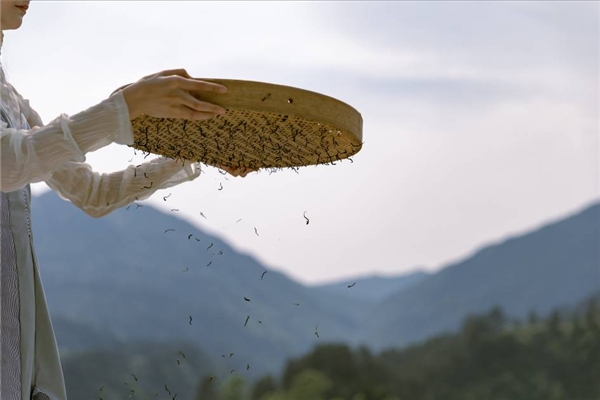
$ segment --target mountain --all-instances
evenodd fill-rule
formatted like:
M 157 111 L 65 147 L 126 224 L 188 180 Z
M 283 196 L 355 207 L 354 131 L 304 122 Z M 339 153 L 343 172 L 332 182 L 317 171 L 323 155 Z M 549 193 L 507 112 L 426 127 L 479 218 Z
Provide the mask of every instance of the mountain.
M 269 271 L 255 259 L 231 248 L 224 240 L 208 234 L 177 217 L 177 212 L 164 213 L 147 206 L 120 209 L 100 219 L 92 219 L 51 192 L 32 199 L 33 230 L 41 274 L 62 355 L 68 358 L 89 350 L 126 348 L 138 343 L 186 343 L 187 351 L 199 351 L 214 362 L 215 368 L 242 370 L 245 376 L 253 378 L 266 373 L 277 373 L 287 359 L 307 352 L 316 344 L 338 341 L 356 345 L 363 343 L 374 349 L 403 346 L 445 331 L 457 330 L 466 315 L 483 313 L 497 305 L 502 307 L 509 317 L 525 317 L 530 310 L 543 314 L 555 308 L 573 305 L 600 289 L 600 205 L 593 206 L 577 214 L 528 233 L 483 248 L 466 260 L 452 264 L 431 275 L 419 274 L 389 279 L 373 277 L 354 282 L 344 281 L 319 287 L 306 287 L 277 272 Z
M 173 342 L 169 344 L 147 343 L 130 343 L 106 349 L 72 353 L 67 356 L 61 355 L 67 392 L 70 399 L 108 399 L 115 400 L 137 398 L 167 398 L 194 399 L 199 376 L 226 376 L 231 374 L 219 367 L 205 354 L 189 344 Z M 170 391 L 171 395 L 165 397 Z
M 60 349 L 64 353 L 99 347 L 108 348 L 116 343 L 185 341 L 204 351 L 211 357 L 220 360 L 222 355 L 234 353 L 238 371 L 253 366 L 248 375 L 277 371 L 289 356 L 302 354 L 319 341 L 347 339 L 348 332 L 358 331 L 357 308 L 336 308 L 302 285 L 277 272 L 269 271 L 252 257 L 235 251 L 224 241 L 201 231 L 176 216 L 176 212 L 162 213 L 148 206 L 123 208 L 99 219 L 92 218 L 51 192 L 33 199 L 33 230 L 41 274 Z
M 418 271 L 395 276 L 384 276 L 374 275 L 361 278 L 346 280 L 342 280 L 330 283 L 312 286 L 311 288 L 314 293 L 325 294 L 348 297 L 371 303 L 379 302 L 391 294 L 398 293 L 412 286 L 421 282 L 429 277 L 429 273 L 422 271 Z
M 547 225 L 530 233 L 511 238 L 501 243 L 484 247 L 466 260 L 449 265 L 420 283 L 398 292 L 372 307 L 362 325 L 366 327 L 358 341 L 379 349 L 387 347 L 399 347 L 444 332 L 458 330 L 461 321 L 468 315 L 482 313 L 494 306 L 501 306 L 510 317 L 525 318 L 530 311 L 545 315 L 555 308 L 575 305 L 600 290 L 600 204 L 596 204 L 568 218 Z

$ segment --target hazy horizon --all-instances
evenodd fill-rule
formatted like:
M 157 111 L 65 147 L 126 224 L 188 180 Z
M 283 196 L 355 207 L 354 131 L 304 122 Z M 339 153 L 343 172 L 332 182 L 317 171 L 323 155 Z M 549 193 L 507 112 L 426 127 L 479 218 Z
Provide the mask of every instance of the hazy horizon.
M 594 200 L 588 204 L 547 219 L 540 223 L 536 224 L 517 232 L 509 232 L 489 241 L 476 244 L 465 250 L 463 254 L 434 266 L 416 265 L 400 272 L 366 272 L 358 274 L 348 275 L 340 275 L 336 277 L 323 280 L 306 282 L 289 273 L 284 269 L 271 265 L 257 254 L 242 248 L 238 248 L 235 244 L 230 241 L 227 236 L 219 232 L 208 232 L 216 236 L 241 253 L 249 255 L 256 259 L 267 267 L 282 273 L 301 284 L 310 287 L 337 283 L 346 281 L 373 278 L 395 278 L 407 276 L 419 272 L 424 272 L 428 274 L 434 274 L 453 265 L 461 262 L 471 257 L 485 247 L 496 245 L 504 242 L 512 238 L 529 234 L 549 225 L 578 214 L 583 211 L 591 207 L 600 205 L 600 200 Z M 198 224 L 193 220 L 183 219 L 196 228 L 204 231 L 205 227 Z M 45 194 L 49 194 L 50 190 L 39 190 L 33 197 L 39 197 Z M 153 204 L 151 204 L 157 211 L 162 212 L 167 215 L 169 214 L 168 210 L 162 210 Z M 172 216 L 180 217 L 177 214 Z

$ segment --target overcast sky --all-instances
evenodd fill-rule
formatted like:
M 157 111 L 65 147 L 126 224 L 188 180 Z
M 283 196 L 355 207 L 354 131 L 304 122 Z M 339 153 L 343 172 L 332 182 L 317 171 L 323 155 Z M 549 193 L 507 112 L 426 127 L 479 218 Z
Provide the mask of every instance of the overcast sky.
M 348 163 L 261 174 L 227 180 L 212 168 L 195 181 L 155 195 L 147 202 L 184 219 L 225 239 L 236 248 L 306 284 L 370 274 L 398 274 L 421 268 L 433 271 L 472 254 L 483 245 L 495 243 L 573 213 L 599 199 L 599 65 L 600 7 L 598 2 L 231 2 L 155 1 L 69 2 L 32 1 L 21 30 L 5 32 L 2 60 L 9 79 L 48 123 L 62 112 L 71 115 L 103 100 L 117 87 L 164 69 L 185 67 L 192 76 L 255 80 L 304 88 L 338 98 L 359 110 L 364 118 L 363 150 Z M 97 171 L 108 172 L 126 167 L 134 152 L 128 147 L 113 145 L 87 156 Z M 36 184 L 36 194 L 48 189 L 44 184 Z M 161 197 L 173 193 L 166 203 Z M 304 211 L 311 223 L 305 224 Z

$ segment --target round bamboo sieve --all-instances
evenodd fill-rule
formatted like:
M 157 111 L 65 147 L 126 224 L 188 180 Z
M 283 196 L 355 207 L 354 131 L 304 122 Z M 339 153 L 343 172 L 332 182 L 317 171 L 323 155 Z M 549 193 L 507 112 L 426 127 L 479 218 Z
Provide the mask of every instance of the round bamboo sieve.
M 362 118 L 359 112 L 347 104 L 327 96 L 298 88 L 253 81 L 218 79 L 202 79 L 224 85 L 229 89 L 225 94 L 204 92 L 196 94 L 200 100 L 216 104 L 226 109 L 226 113 L 204 121 L 196 121 L 184 119 L 156 118 L 144 114 L 132 120 L 134 139 L 133 147 L 142 151 L 157 154 L 171 158 L 198 161 L 206 164 L 233 167 L 243 167 L 253 169 L 295 167 L 330 163 L 347 158 L 357 153 L 362 148 Z

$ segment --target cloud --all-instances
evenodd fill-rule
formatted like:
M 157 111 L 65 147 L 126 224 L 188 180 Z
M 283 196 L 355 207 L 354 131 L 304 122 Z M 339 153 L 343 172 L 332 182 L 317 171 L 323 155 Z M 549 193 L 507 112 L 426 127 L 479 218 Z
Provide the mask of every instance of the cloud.
M 565 88 L 589 85 L 589 80 L 597 78 L 599 66 L 599 3 L 545 2 L 541 3 L 521 2 L 330 2 L 324 4 L 317 15 L 342 44 L 338 53 L 343 58 L 353 48 L 355 53 L 363 55 L 361 63 L 354 63 L 352 56 L 347 64 L 348 68 L 371 71 L 373 76 L 404 79 L 454 80 L 458 82 L 493 82 L 497 84 L 550 85 Z M 354 42 L 354 47 L 344 43 Z

